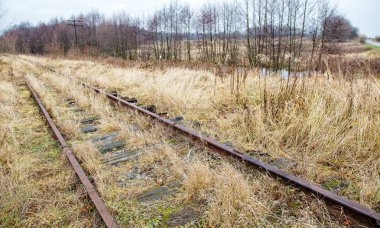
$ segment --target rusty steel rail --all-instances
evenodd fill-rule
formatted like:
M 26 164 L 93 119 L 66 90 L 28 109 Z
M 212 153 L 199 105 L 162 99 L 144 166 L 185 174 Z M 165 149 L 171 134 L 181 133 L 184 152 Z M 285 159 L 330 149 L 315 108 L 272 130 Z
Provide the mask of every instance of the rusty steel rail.
M 240 160 L 247 164 L 261 169 L 281 179 L 287 183 L 295 186 L 312 193 L 317 197 L 328 203 L 330 207 L 335 209 L 335 212 L 339 214 L 342 209 L 345 215 L 353 221 L 360 224 L 364 224 L 375 227 L 380 227 L 380 214 L 356 202 L 340 196 L 313 183 L 304 180 L 298 177 L 279 169 L 272 165 L 263 162 L 253 157 L 238 151 L 230 147 L 201 134 L 184 126 L 162 117 L 156 114 L 136 105 L 104 91 L 100 89 L 82 82 L 82 85 L 91 89 L 98 93 L 104 93 L 109 99 L 122 105 L 136 110 L 141 113 L 159 121 L 164 124 L 185 135 L 189 136 L 193 139 L 200 142 L 213 149 L 227 155 L 231 156 Z
M 91 182 L 80 165 L 78 161 L 67 144 L 65 140 L 54 122 L 47 111 L 42 102 L 35 91 L 33 90 L 31 85 L 28 82 L 27 84 L 40 109 L 52 131 L 55 137 L 61 145 L 62 149 L 73 168 L 79 178 L 81 182 L 84 186 L 91 200 L 95 206 L 102 219 L 107 227 L 112 228 L 118 228 L 118 225 L 112 216 L 107 209 L 104 203 L 99 195 L 95 189 L 94 185 Z

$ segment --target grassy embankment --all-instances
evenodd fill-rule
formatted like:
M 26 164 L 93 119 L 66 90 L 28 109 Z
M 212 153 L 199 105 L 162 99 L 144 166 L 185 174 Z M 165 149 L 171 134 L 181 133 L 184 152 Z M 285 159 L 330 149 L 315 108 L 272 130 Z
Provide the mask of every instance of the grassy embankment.
M 374 51 L 380 52 L 378 51 L 380 51 L 380 47 L 374 45 L 368 44 L 363 45 L 366 47 L 364 48 L 370 49 Z

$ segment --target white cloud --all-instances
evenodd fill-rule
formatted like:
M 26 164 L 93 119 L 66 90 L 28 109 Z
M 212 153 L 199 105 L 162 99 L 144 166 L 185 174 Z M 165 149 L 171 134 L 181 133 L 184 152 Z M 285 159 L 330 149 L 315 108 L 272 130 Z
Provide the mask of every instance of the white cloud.
M 335 0 L 338 4 L 338 10 L 351 21 L 353 25 L 359 28 L 361 33 L 363 33 L 369 36 L 373 36 L 380 35 L 380 27 L 379 23 L 380 19 L 380 0 L 360 0 L 362 1 L 354 0 Z

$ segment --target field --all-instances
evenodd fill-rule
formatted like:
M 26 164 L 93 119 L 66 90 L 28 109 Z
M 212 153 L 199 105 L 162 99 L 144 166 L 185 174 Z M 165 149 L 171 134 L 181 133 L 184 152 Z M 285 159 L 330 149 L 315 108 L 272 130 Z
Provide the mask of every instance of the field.
M 24 83 L 29 82 L 39 95 L 67 138 L 75 153 L 93 179 L 104 201 L 121 225 L 150 226 L 173 225 L 172 214 L 188 209 L 194 220 L 190 225 L 226 227 L 269 226 L 338 226 L 345 222 L 334 220 L 328 213 L 324 203 L 288 186 L 282 184 L 265 173 L 247 169 L 239 163 L 217 158 L 172 132 L 166 133 L 159 124 L 151 122 L 146 118 L 113 106 L 105 99 L 83 89 L 78 82 L 83 81 L 108 91 L 116 90 L 120 96 L 136 97 L 141 105 L 156 104 L 158 113 L 167 113 L 168 118 L 183 116 L 181 124 L 257 158 L 380 212 L 380 79 L 375 75 L 361 73 L 347 78 L 343 74 L 315 73 L 311 76 L 295 77 L 281 77 L 276 74 L 261 76 L 258 69 L 246 71 L 242 69 L 234 71 L 230 74 L 216 74 L 213 70 L 184 68 L 178 65 L 149 68 L 138 66 L 121 67 L 104 61 L 76 60 L 3 54 L 0 58 L 1 123 L 0 144 L 0 223 L 11 226 L 87 226 L 99 222 L 94 210 L 75 181 L 75 176 L 70 169 L 55 142 L 50 136 Z M 62 103 L 63 96 L 74 98 L 93 115 L 101 116 L 100 124 L 102 132 L 121 131 L 120 138 L 127 141 L 128 148 L 143 150 L 137 160 L 110 167 L 103 164 L 94 146 L 88 143 L 88 138 L 78 133 L 78 125 L 70 120 L 77 118 Z M 135 199 L 145 190 L 160 186 L 175 184 L 177 189 L 166 200 L 147 204 L 141 204 Z M 136 169 L 142 177 L 127 181 L 126 173 Z M 371 55 L 377 56 L 377 50 L 372 50 Z M 51 73 L 46 67 L 56 70 Z

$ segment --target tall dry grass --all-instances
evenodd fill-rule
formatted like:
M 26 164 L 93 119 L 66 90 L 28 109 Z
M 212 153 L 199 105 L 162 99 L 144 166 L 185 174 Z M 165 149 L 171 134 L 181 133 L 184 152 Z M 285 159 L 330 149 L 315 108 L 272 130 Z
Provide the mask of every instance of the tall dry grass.
M 198 121 L 202 129 L 196 129 L 221 141 L 230 141 L 236 147 L 261 158 L 257 151 L 263 151 L 271 156 L 265 159 L 270 162 L 278 158 L 294 161 L 297 165 L 290 168 L 290 172 L 322 185 L 332 178 L 343 179 L 346 187 L 339 190 L 339 193 L 377 210 L 380 210 L 380 177 L 379 173 L 380 147 L 379 133 L 380 129 L 380 85 L 379 80 L 369 75 L 360 75 L 348 79 L 341 76 L 332 77 L 328 73 L 316 75 L 312 77 L 284 78 L 275 75 L 262 77 L 255 70 L 248 72 L 247 77 L 239 78 L 237 73 L 219 77 L 210 72 L 175 68 L 159 70 L 145 70 L 134 68 L 125 69 L 84 61 L 57 60 L 29 58 L 54 68 L 65 74 L 77 77 L 94 85 L 110 90 L 117 89 L 124 95 L 137 97 L 142 104 L 157 104 L 159 111 L 169 112 L 171 116 L 182 115 L 185 119 L 184 124 L 192 126 L 191 122 Z
M 88 91 L 63 76 L 56 74 L 43 72 L 28 77 L 46 105 L 57 114 L 55 118 L 59 124 L 64 124 L 64 120 L 70 118 L 62 106 L 62 100 L 65 96 L 77 99 L 79 104 L 94 113 L 100 115 L 102 120 L 101 124 L 111 122 L 119 129 L 130 148 L 138 148 L 143 151 L 137 161 L 131 161 L 116 167 L 107 167 L 99 163 L 100 158 L 92 145 L 87 144 L 84 137 L 72 135 L 68 140 L 73 145 L 75 154 L 80 158 L 87 170 L 92 176 L 103 198 L 122 224 L 140 226 L 147 226 L 157 219 L 153 216 L 163 208 L 171 208 L 175 205 L 181 207 L 185 203 L 192 205 L 202 212 L 200 224 L 204 226 L 214 226 L 233 227 L 278 225 L 299 226 L 305 225 L 312 226 L 319 226 L 329 224 L 334 224 L 329 216 L 325 216 L 326 209 L 318 202 L 304 200 L 299 192 L 290 189 L 265 174 L 251 170 L 248 174 L 239 169 L 240 165 L 232 166 L 219 159 L 208 156 L 204 150 L 176 137 L 171 133 L 164 130 L 161 125 L 155 124 L 143 117 L 116 107 L 109 112 L 109 103 L 103 98 Z M 180 188 L 179 192 L 162 203 L 150 204 L 148 208 L 138 204 L 132 198 L 144 190 L 156 186 L 174 182 L 180 182 Z M 127 182 L 120 182 L 121 177 L 131 168 L 136 168 L 150 174 L 148 179 L 135 180 Z M 199 87 L 203 82 L 208 83 L 207 76 L 199 82 Z M 131 123 L 139 127 L 130 129 Z M 45 59 L 40 59 L 39 63 L 44 63 Z M 205 92 L 208 87 L 202 87 Z M 31 69 L 28 71 L 39 72 Z M 232 103 L 236 98 L 231 98 Z M 194 103 L 190 106 L 197 107 Z M 183 89 L 188 88 L 184 85 Z
M 0 196 L 0 227 L 58 227 L 62 226 L 83 227 L 97 223 L 93 214 L 92 207 L 85 198 L 83 190 L 78 187 L 75 176 L 55 142 L 40 115 L 38 108 L 32 99 L 30 93 L 22 83 L 24 82 L 22 77 L 16 73 L 10 77 L 9 71 L 0 71 L 0 78 Z M 8 67 L 17 64 L 7 61 Z

